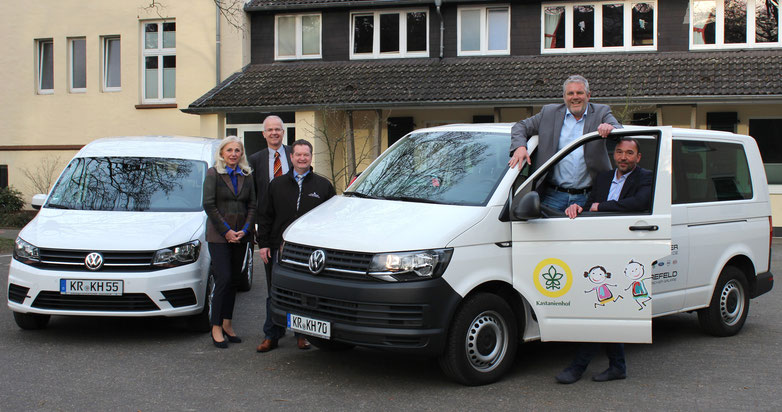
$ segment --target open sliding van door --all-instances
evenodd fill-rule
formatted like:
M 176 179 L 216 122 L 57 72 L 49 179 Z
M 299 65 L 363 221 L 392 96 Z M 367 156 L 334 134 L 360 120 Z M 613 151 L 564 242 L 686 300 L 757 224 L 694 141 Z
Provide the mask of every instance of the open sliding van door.
M 600 139 L 596 132 L 586 135 L 561 150 L 523 183 L 513 196 L 511 211 L 514 286 L 529 302 L 539 323 L 541 341 L 574 341 L 652 343 L 651 319 L 654 300 L 651 281 L 653 262 L 670 254 L 671 222 L 671 127 L 642 128 L 631 127 L 614 131 L 605 141 L 613 165 L 613 151 L 619 137 L 626 136 L 635 138 L 640 145 L 641 159 L 638 165 L 652 172 L 651 200 L 641 210 L 624 212 L 584 212 L 574 219 L 540 206 L 546 180 L 555 165 L 568 154 L 590 141 Z

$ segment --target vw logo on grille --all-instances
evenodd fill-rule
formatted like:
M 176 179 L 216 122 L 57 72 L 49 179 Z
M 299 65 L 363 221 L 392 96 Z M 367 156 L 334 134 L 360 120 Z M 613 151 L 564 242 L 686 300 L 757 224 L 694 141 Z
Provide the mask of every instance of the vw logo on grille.
M 100 253 L 96 252 L 92 252 L 87 255 L 84 261 L 86 267 L 90 270 L 96 271 L 101 269 L 103 265 L 103 257 Z
M 325 265 L 325 261 L 326 255 L 323 250 L 317 249 L 310 255 L 308 267 L 312 274 L 319 274 L 323 269 Z

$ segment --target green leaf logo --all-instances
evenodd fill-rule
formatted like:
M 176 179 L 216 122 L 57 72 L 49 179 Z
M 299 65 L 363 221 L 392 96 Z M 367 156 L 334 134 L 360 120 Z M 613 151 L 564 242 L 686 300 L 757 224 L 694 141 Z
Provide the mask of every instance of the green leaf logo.
M 551 265 L 546 273 L 543 273 L 542 276 L 545 280 L 545 288 L 552 291 L 557 290 L 561 288 L 561 284 L 560 280 L 565 275 L 557 272 L 556 266 Z

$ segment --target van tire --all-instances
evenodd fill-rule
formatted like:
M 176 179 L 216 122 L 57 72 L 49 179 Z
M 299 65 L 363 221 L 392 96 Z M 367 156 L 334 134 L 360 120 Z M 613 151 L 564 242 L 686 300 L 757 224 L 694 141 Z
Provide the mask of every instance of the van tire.
M 210 267 L 210 269 L 207 280 L 205 293 L 203 310 L 198 314 L 190 316 L 187 320 L 187 328 L 193 332 L 204 333 L 211 331 L 212 327 L 211 322 L 211 314 L 214 285 L 214 275 Z
M 13 312 L 15 322 L 21 329 L 28 330 L 35 330 L 44 329 L 47 325 L 49 321 L 51 316 L 42 314 L 28 313 Z
M 247 242 L 247 247 L 243 264 L 244 269 L 242 272 L 242 276 L 237 289 L 242 292 L 246 292 L 251 290 L 253 281 L 254 270 L 253 266 L 254 262 L 253 249 L 253 242 Z
M 701 328 L 709 334 L 721 337 L 734 335 L 742 329 L 749 311 L 750 300 L 747 280 L 743 272 L 734 266 L 726 266 L 721 272 L 712 298 L 709 307 L 698 310 L 698 317 Z
M 513 364 L 518 346 L 517 323 L 514 313 L 506 301 L 496 295 L 488 293 L 479 293 L 469 297 L 461 304 L 454 317 L 450 326 L 444 352 L 439 358 L 439 363 L 444 373 L 450 378 L 465 385 L 472 386 L 488 384 L 499 380 Z
M 347 343 L 330 340 L 311 336 L 306 336 L 306 339 L 314 346 L 320 350 L 336 352 L 339 351 L 344 351 L 352 349 L 356 346 L 355 345 Z

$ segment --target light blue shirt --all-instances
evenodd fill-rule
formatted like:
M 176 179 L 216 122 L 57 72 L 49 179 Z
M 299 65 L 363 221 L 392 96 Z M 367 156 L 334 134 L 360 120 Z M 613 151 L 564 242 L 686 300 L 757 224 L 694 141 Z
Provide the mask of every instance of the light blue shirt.
M 618 170 L 615 171 L 614 177 L 611 184 L 608 195 L 606 200 L 609 201 L 614 200 L 614 201 L 618 200 L 624 185 L 627 178 L 635 169 L 634 169 L 628 173 L 623 174 L 621 178 L 617 178 L 617 174 Z
M 282 169 L 282 173 L 283 175 L 288 173 L 288 161 L 285 159 L 286 155 L 283 144 L 276 150 L 280 154 L 280 158 Z M 269 147 L 269 180 L 271 181 L 274 177 L 274 152 L 276 152 Z
M 591 177 L 587 170 L 584 155 L 584 147 L 582 146 L 572 152 L 558 163 L 554 169 L 550 179 L 553 184 L 565 188 L 583 189 L 591 186 Z M 576 120 L 567 108 L 566 113 L 559 138 L 557 150 L 561 149 L 571 142 L 582 136 L 585 124 L 585 120 L 588 115 L 588 106 L 580 120 Z

